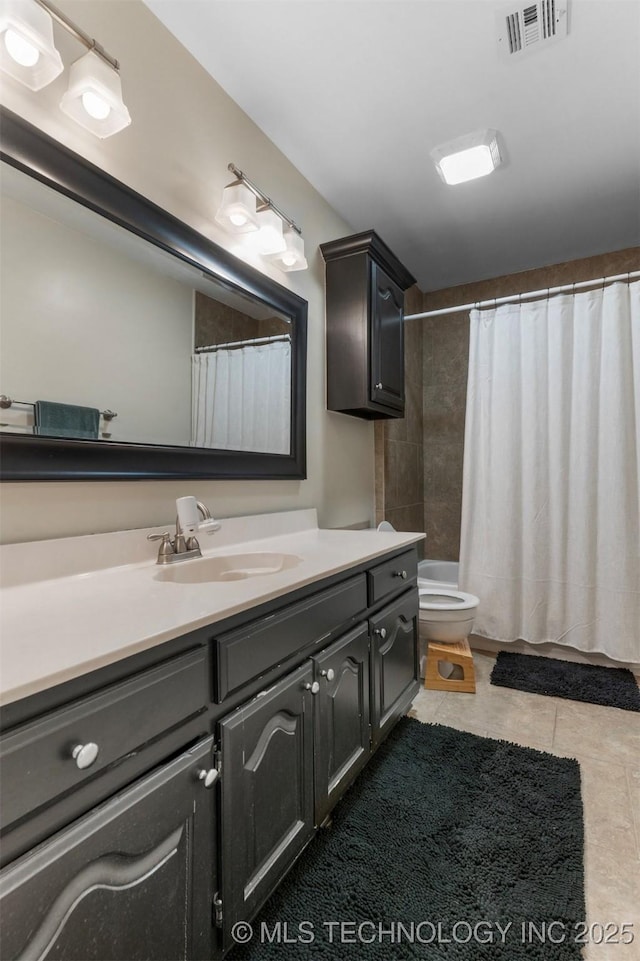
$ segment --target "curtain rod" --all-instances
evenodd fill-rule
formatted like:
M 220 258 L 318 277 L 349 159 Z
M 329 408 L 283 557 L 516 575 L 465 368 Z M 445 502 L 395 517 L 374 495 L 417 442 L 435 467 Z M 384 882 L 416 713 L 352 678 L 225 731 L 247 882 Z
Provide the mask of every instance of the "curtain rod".
M 274 335 L 240 341 L 224 343 L 193 348 L 195 353 L 210 352 L 223 349 L 234 349 L 249 346 L 260 346 L 282 341 L 290 341 L 290 334 L 283 334 L 279 335 Z
M 618 275 L 565 285 L 497 298 L 491 298 L 484 301 L 473 302 L 467 304 L 448 307 L 404 316 L 405 321 L 422 319 L 471 310 L 472 308 L 492 307 L 511 302 L 519 303 L 521 301 L 563 292 L 572 292 L 579 289 L 607 284 L 620 281 L 628 281 L 634 278 L 640 277 L 640 271 L 635 271 Z

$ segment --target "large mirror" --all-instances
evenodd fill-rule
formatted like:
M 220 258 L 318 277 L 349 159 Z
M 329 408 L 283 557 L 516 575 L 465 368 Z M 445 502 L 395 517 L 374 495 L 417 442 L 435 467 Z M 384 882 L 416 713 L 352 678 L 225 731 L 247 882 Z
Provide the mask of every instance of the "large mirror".
M 3 479 L 107 479 L 141 477 L 294 478 L 305 477 L 305 410 L 306 302 L 236 258 L 12 114 L 2 110 L 1 216 L 2 220 L 0 317 L 2 321 L 0 363 L 0 468 Z

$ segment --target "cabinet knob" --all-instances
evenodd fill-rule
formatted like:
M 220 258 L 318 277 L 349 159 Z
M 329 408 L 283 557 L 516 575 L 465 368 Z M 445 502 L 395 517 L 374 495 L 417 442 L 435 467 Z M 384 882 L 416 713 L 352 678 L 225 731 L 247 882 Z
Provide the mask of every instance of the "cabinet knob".
M 383 385 L 382 382 L 380 382 L 375 384 L 375 389 L 377 390 L 381 390 L 383 389 Z
M 203 784 L 205 788 L 211 788 L 216 781 L 219 773 L 215 767 L 210 769 L 202 769 L 198 771 L 198 778 Z
M 399 571 L 394 571 L 393 574 L 394 577 L 399 577 L 405 580 L 407 579 L 408 575 L 406 570 L 401 570 Z
M 327 670 L 321 670 L 320 674 L 327 679 L 328 682 L 334 681 L 335 673 L 334 669 L 330 668 Z
M 380 628 L 378 629 L 374 629 L 374 633 L 375 635 L 379 635 L 383 640 L 386 638 L 387 634 L 387 630 L 384 628 Z
M 72 756 L 76 763 L 78 769 L 85 769 L 91 766 L 95 761 L 98 755 L 99 751 L 98 745 L 92 742 L 85 744 L 77 744 L 72 750 Z
M 320 686 L 318 681 L 314 681 L 312 684 L 308 682 L 304 684 L 304 690 L 309 690 L 312 695 L 316 695 L 320 691 Z

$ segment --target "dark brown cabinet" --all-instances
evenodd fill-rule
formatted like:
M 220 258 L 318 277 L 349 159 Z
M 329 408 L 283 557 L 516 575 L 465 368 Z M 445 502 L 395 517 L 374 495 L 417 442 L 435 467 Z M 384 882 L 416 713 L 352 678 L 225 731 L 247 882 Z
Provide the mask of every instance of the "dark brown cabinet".
M 313 671 L 311 662 L 299 669 L 221 722 L 222 768 L 222 894 L 224 942 L 230 944 L 230 929 L 238 920 L 250 920 L 268 896 L 312 835 L 314 826 L 313 811 Z
M 3 958 L 45 958 L 55 961 L 174 961 L 178 959 L 211 958 L 210 904 L 214 886 L 211 866 L 214 841 L 214 796 L 198 773 L 211 769 L 213 738 L 208 738 L 186 753 L 102 805 L 9 866 L 0 876 L 0 901 L 3 919 Z
M 412 591 L 384 609 L 370 620 L 372 651 L 372 740 L 374 748 L 380 743 L 405 709 L 407 702 L 417 694 L 419 671 L 417 638 L 418 634 L 418 606 L 416 592 Z
M 404 416 L 404 291 L 416 282 L 374 230 L 362 233 L 321 245 L 321 249 L 326 265 L 327 357 L 327 405 L 329 409 L 369 419 Z
M 371 752 L 369 642 L 367 626 L 362 625 L 314 658 L 315 672 L 319 685 L 315 706 L 316 735 L 315 742 L 315 810 L 316 824 L 321 824 L 367 760 Z
M 397 720 L 407 710 L 418 689 L 416 552 L 413 546 L 376 558 L 224 621 L 169 642 L 171 646 L 98 671 L 56 691 L 37 694 L 12 715 L 0 739 L 3 812 L 0 900 L 3 922 L 3 958 L 38 957 L 63 961 L 152 961 L 221 958 L 232 945 L 231 928 L 239 921 L 251 921 Z

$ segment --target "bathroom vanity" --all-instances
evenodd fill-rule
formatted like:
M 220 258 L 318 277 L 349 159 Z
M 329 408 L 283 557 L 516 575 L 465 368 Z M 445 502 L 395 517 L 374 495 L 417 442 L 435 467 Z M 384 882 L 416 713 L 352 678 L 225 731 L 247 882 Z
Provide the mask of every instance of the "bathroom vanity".
M 416 557 L 417 534 L 317 530 L 313 510 L 225 521 L 216 548 L 169 571 L 156 566 L 141 531 L 122 535 L 130 545 L 137 534 L 145 561 L 70 574 L 61 561 L 63 576 L 26 584 L 19 578 L 30 544 L 4 549 L 3 565 L 16 564 L 15 582 L 6 588 L 2 637 L 4 705 L 0 758 L 3 869 L 0 875 L 4 955 L 72 959 L 178 959 L 219 957 L 231 947 L 234 922 L 252 920 L 418 691 Z M 236 557 L 246 567 L 249 557 L 289 558 L 278 571 L 244 575 L 228 561 Z M 236 534 L 248 520 L 254 540 L 238 542 Z M 24 606 L 31 592 L 41 603 L 33 612 Z M 100 535 L 114 551 L 117 535 Z

